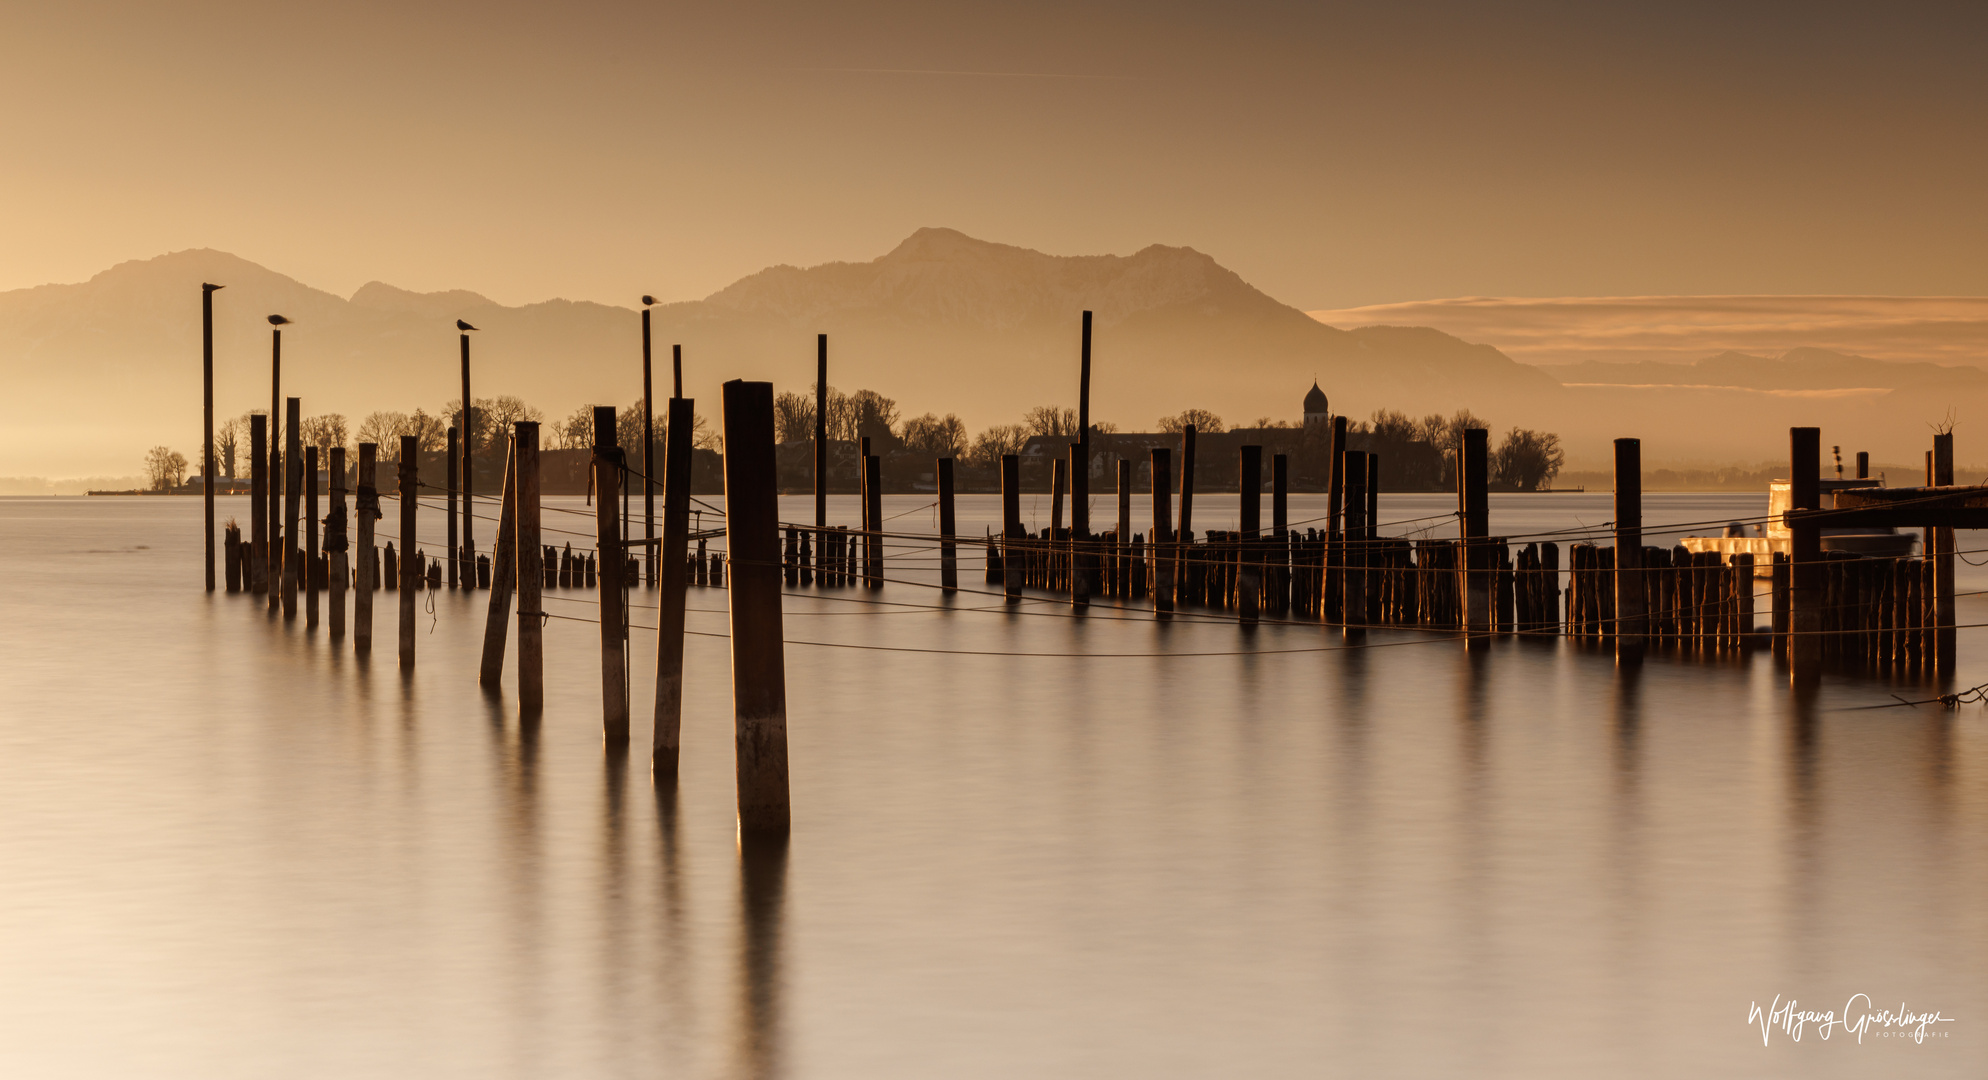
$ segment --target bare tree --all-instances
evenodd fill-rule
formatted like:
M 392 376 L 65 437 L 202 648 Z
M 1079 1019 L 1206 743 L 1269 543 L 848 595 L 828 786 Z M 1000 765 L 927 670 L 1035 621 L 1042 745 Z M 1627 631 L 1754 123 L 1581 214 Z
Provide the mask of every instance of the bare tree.
M 907 448 L 923 455 L 934 457 L 960 457 L 968 447 L 966 427 L 959 417 L 951 413 L 942 418 L 928 412 L 922 416 L 906 420 L 902 427 L 902 438 Z
M 778 395 L 774 402 L 777 441 L 783 443 L 812 440 L 814 436 L 815 412 L 815 399 L 811 396 L 789 391 Z
M 1193 425 L 1200 434 L 1223 433 L 1226 429 L 1221 417 L 1207 410 L 1195 408 L 1190 408 L 1172 416 L 1160 418 L 1157 422 L 1160 432 L 1180 434 L 1186 426 Z
M 1561 469 L 1564 459 L 1557 434 L 1514 428 L 1507 435 L 1500 446 L 1491 456 L 1492 482 L 1499 486 L 1519 491 L 1536 491 L 1549 484 Z
M 223 476 L 231 481 L 236 478 L 236 459 L 242 442 L 246 441 L 247 429 L 245 420 L 241 418 L 231 418 L 222 423 L 216 432 L 215 445 L 215 455 L 221 464 Z
M 1031 408 L 1024 414 L 1023 425 L 1031 435 L 1056 437 L 1073 436 L 1077 434 L 1078 419 L 1075 410 L 1051 405 L 1042 405 Z
M 145 468 L 150 490 L 163 492 L 183 486 L 188 463 L 184 456 L 164 446 L 157 446 L 149 450 L 145 459 Z
M 399 436 L 410 429 L 409 415 L 395 411 L 376 411 L 369 414 L 360 424 L 356 438 L 359 443 L 373 443 L 380 448 L 381 456 L 389 460 L 398 454 Z
M 335 448 L 345 448 L 347 444 L 347 420 L 342 414 L 331 413 L 307 418 L 300 422 L 302 440 L 305 445 L 313 445 L 319 448 L 321 461 L 328 463 L 330 451 Z
M 968 462 L 978 467 L 998 467 L 1000 460 L 1004 455 L 1018 453 L 1030 436 L 1029 430 L 1021 425 L 996 425 L 982 431 L 974 440 Z

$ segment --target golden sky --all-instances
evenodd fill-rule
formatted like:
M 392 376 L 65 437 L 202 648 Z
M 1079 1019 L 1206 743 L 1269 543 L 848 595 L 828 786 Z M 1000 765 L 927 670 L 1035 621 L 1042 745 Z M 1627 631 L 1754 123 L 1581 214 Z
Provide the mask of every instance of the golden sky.
M 375 278 L 416 290 L 475 289 L 497 300 L 697 298 L 768 264 L 869 258 L 926 224 L 1057 253 L 1129 252 L 1155 242 L 1196 246 L 1280 300 L 1313 310 L 1449 297 L 1704 294 L 1988 294 L 1983 6 L 1626 4 L 694 4 L 7 4 L 0 40 L 0 289 L 83 279 L 117 262 L 195 246 L 224 249 L 344 294 Z

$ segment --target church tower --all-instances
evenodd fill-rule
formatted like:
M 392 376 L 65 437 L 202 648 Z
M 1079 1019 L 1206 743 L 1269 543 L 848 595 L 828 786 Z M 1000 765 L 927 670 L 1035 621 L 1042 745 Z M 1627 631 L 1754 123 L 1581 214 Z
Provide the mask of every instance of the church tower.
M 1311 390 L 1304 396 L 1303 409 L 1303 426 L 1308 429 L 1313 427 L 1326 425 L 1329 421 L 1329 409 L 1327 397 L 1315 380 Z

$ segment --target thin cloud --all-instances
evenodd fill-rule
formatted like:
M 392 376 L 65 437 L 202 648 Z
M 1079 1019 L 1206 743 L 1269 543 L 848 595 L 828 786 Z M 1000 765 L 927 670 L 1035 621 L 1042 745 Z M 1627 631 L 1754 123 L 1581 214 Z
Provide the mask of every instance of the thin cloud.
M 1038 72 L 1014 72 L 937 69 L 862 68 L 858 67 L 801 67 L 788 69 L 803 72 L 907 75 L 966 77 L 1118 81 L 1143 81 L 1145 77 L 1105 74 Z

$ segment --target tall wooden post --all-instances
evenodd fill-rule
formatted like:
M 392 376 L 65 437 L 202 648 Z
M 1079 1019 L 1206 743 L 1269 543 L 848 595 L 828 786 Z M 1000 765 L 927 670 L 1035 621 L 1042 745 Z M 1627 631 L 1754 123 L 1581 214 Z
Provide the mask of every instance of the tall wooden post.
M 1322 595 L 1319 600 L 1321 619 L 1328 622 L 1342 617 L 1334 601 L 1334 591 L 1343 584 L 1339 569 L 1343 562 L 1344 554 L 1343 520 L 1344 460 L 1347 425 L 1346 416 L 1335 416 L 1332 423 L 1330 444 L 1325 566 L 1320 578 Z
M 1172 491 L 1170 449 L 1166 447 L 1154 447 L 1151 452 L 1153 525 L 1150 546 L 1154 569 L 1152 596 L 1157 618 L 1169 619 L 1175 607 L 1175 581 L 1177 549 L 1171 519 Z
M 329 610 L 329 630 L 333 641 L 342 640 L 346 629 L 346 610 L 347 576 L 349 565 L 348 553 L 351 547 L 349 521 L 345 501 L 345 449 L 341 446 L 331 447 L 329 468 L 330 488 L 330 506 L 325 522 L 325 555 Z
M 1635 663 L 1643 657 L 1647 628 L 1646 595 L 1644 587 L 1641 500 L 1640 439 L 1619 438 L 1614 441 L 1615 463 L 1614 505 L 1616 558 L 1615 567 L 1616 652 L 1618 663 Z
M 604 738 L 610 748 L 624 747 L 629 741 L 629 712 L 625 650 L 627 627 L 622 579 L 625 550 L 621 543 L 618 515 L 619 489 L 619 449 L 614 406 L 597 406 L 594 410 L 593 470 L 596 493 L 596 524 Z
M 949 594 L 957 591 L 958 583 L 955 501 L 954 458 L 942 457 L 936 460 L 936 476 L 938 492 L 942 591 Z
M 251 549 L 249 557 L 249 587 L 252 594 L 261 595 L 267 590 L 268 544 L 267 528 L 268 516 L 266 509 L 268 499 L 267 416 L 253 414 L 250 418 L 251 512 Z
M 664 473 L 664 515 L 659 559 L 661 564 L 652 756 L 652 771 L 657 778 L 672 779 L 677 775 L 680 742 L 687 565 L 687 546 L 693 449 L 694 401 L 677 397 L 669 400 Z
M 471 394 L 470 355 L 470 340 L 466 331 L 459 334 L 461 387 L 461 414 L 459 424 L 462 434 L 462 548 L 472 561 L 475 553 L 473 487 L 475 432 L 473 399 Z
M 461 441 L 458 427 L 452 426 L 447 429 L 446 464 L 446 498 L 447 516 L 446 539 L 448 551 L 446 562 L 446 582 L 451 591 L 459 587 L 458 574 L 463 558 L 463 550 L 458 546 L 457 495 L 461 475 L 460 458 Z
M 1935 640 L 1936 672 L 1943 677 L 1953 675 L 1957 664 L 1957 642 L 1955 592 L 1955 557 L 1956 545 L 1953 527 L 1941 526 L 1936 530 L 1937 550 L 1934 560 L 1934 609 L 1936 617 Z M 1954 485 L 1952 433 L 1947 432 L 1934 434 L 1933 462 L 1935 486 L 1945 487 Z
M 1262 590 L 1261 569 L 1261 520 L 1262 446 L 1245 445 L 1239 448 L 1239 543 L 1236 588 L 1236 603 L 1239 621 L 1245 624 L 1257 623 Z
M 1274 454 L 1272 460 L 1272 533 L 1281 543 L 1288 529 L 1288 454 Z
M 1485 541 L 1488 537 L 1488 433 L 1486 429 L 1473 428 L 1463 430 L 1458 472 L 1463 517 L 1462 522 L 1466 571 L 1465 619 L 1467 647 L 1477 649 L 1489 648 L 1488 634 L 1492 625 L 1493 577 L 1489 565 L 1492 550 Z
M 284 466 L 284 516 L 282 572 L 282 606 L 285 617 L 293 617 L 296 613 L 301 558 L 298 543 L 302 474 L 300 422 L 300 398 L 287 399 Z
M 317 503 L 318 489 L 318 446 L 312 445 L 304 449 L 304 511 L 302 522 L 304 533 L 304 563 L 303 572 L 307 628 L 316 628 L 319 619 L 318 578 L 317 568 L 319 555 Z
M 725 457 L 728 545 L 733 566 L 729 589 L 735 709 L 736 775 L 740 833 L 783 834 L 790 829 L 789 780 L 776 462 L 774 446 L 773 391 L 771 383 L 735 381 L 724 383 Z
M 1192 517 L 1196 462 L 1195 454 L 1196 428 L 1193 424 L 1183 425 L 1179 486 L 1180 498 L 1175 585 L 1176 593 L 1175 604 L 1200 601 L 1190 593 L 1196 577 L 1190 568 L 1190 561 L 1194 559 Z
M 355 509 L 357 544 L 355 551 L 354 643 L 356 656 L 369 656 L 372 642 L 373 598 L 379 583 L 375 579 L 375 523 L 380 517 L 378 493 L 376 483 L 376 444 L 363 442 L 358 445 L 357 493 Z
M 401 436 L 398 501 L 400 506 L 401 538 L 398 565 L 398 636 L 399 662 L 403 670 L 411 670 L 415 665 L 416 631 L 416 597 L 418 562 L 415 556 L 418 548 L 417 515 L 419 486 L 418 439 L 414 436 Z
M 281 382 L 281 324 L 289 322 L 282 315 L 270 316 L 272 327 L 272 394 L 269 415 L 268 450 L 270 461 L 266 509 L 268 542 L 262 554 L 266 562 L 267 600 L 269 610 L 274 611 L 278 606 L 281 589 L 282 547 L 289 539 L 281 535 L 282 493 L 285 481 L 281 466 L 282 417 Z
M 1365 588 L 1368 557 L 1365 486 L 1367 472 L 1365 452 L 1345 450 L 1338 471 L 1342 479 L 1343 489 L 1340 572 L 1342 577 L 1340 591 L 1344 636 L 1351 638 L 1363 634 L 1366 621 Z
M 655 412 L 652 379 L 652 347 L 651 343 L 649 299 L 645 297 L 642 315 L 643 389 L 643 462 L 642 466 L 644 495 L 644 568 L 645 584 L 653 588 L 657 583 L 658 561 L 656 551 L 657 538 L 654 501 L 657 479 L 654 457 L 655 444 L 653 426 Z
M 517 446 L 515 435 L 508 441 L 497 538 L 492 557 L 490 594 L 478 684 L 487 687 L 500 685 L 510 616 L 512 594 L 517 574 L 516 546 L 517 524 Z
M 1791 580 L 1789 594 L 1791 683 L 1799 688 L 1813 687 L 1820 681 L 1822 656 L 1823 570 L 1819 526 L 1811 522 L 1792 525 Z M 1820 433 L 1817 427 L 1790 428 L 1791 464 L 1791 510 L 1820 510 Z
M 826 412 L 828 400 L 827 368 L 828 362 L 827 334 L 818 334 L 814 454 L 814 493 L 815 525 L 818 541 L 826 542 L 826 507 L 829 478 L 829 453 Z
M 1071 504 L 1071 535 L 1073 539 L 1087 539 L 1089 532 L 1088 508 L 1090 463 L 1089 448 L 1090 425 L 1089 420 L 1093 313 L 1087 310 L 1082 313 L 1082 324 L 1077 442 L 1072 447 L 1076 452 L 1071 458 L 1069 465 Z
M 526 717 L 537 716 L 543 709 L 543 596 L 544 572 L 540 522 L 539 434 L 537 421 L 514 422 L 515 482 L 515 579 L 518 592 L 519 645 L 517 678 L 520 713 Z
M 1019 507 L 1019 460 L 1017 454 L 1002 455 L 1001 466 L 1003 521 L 1002 563 L 1005 603 L 1020 603 L 1022 586 L 1023 558 L 1021 550 L 1023 531 Z
M 1262 446 L 1244 445 L 1239 448 L 1239 526 L 1244 542 L 1260 539 L 1261 526 Z
M 866 548 L 865 569 L 868 588 L 882 589 L 885 570 L 884 544 L 881 496 L 880 456 L 867 454 L 864 458 L 866 516 L 869 522 L 869 541 Z
M 870 457 L 870 439 L 866 436 L 858 436 L 857 483 L 859 523 L 860 565 L 861 579 L 866 586 L 870 576 L 870 562 L 873 555 L 874 541 L 873 526 L 870 514 L 870 486 L 868 465 Z
M 223 286 L 203 283 L 202 288 L 203 351 L 203 418 L 204 442 L 202 474 L 203 485 L 205 545 L 205 587 L 208 592 L 216 591 L 215 495 L 214 486 L 216 465 L 214 449 L 213 373 L 213 324 L 212 293 Z
M 1052 482 L 1052 497 L 1050 535 L 1053 541 L 1062 528 L 1063 520 L 1063 505 L 1068 479 L 1068 468 L 1066 459 L 1058 458 L 1051 461 Z

